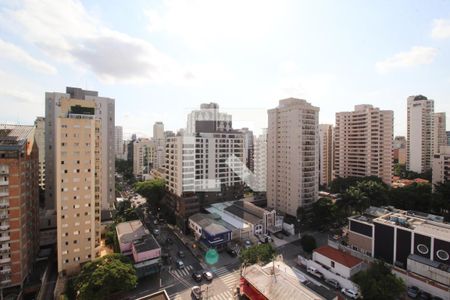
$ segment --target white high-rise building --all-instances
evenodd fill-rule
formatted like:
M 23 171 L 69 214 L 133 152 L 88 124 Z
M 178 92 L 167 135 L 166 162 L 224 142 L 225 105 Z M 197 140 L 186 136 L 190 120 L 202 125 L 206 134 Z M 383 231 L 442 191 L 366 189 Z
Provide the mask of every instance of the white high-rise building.
M 165 146 L 166 140 L 165 142 L 164 124 L 161 122 L 155 122 L 153 126 L 153 141 L 155 145 L 156 149 L 155 157 L 153 165 L 153 168 L 159 168 L 163 167 L 165 160 Z
M 331 183 L 333 174 L 333 125 L 327 124 L 319 124 L 319 139 L 320 155 L 319 153 L 320 161 L 320 169 L 319 184 L 322 186 L 327 186 Z
M 336 125 L 334 133 L 334 175 L 345 178 L 352 176 L 356 177 L 375 176 L 381 178 L 384 183 L 391 185 L 392 181 L 393 163 L 393 111 L 381 110 L 370 105 L 356 105 L 354 111 L 336 113 Z
M 142 177 L 142 176 L 150 174 L 150 171 L 153 167 L 156 155 L 156 147 L 154 141 L 147 138 L 138 138 L 132 142 L 133 156 L 133 175 L 137 177 Z
M 273 109 L 268 110 L 267 167 L 267 196 L 268 206 L 275 209 L 293 216 L 297 216 L 297 210 L 300 206 L 308 210 L 318 197 L 319 175 L 319 131 L 318 124 L 319 108 L 313 106 L 304 100 L 290 98 L 279 101 L 279 106 Z
M 408 97 L 407 102 L 407 157 L 406 166 L 408 170 L 419 173 L 423 173 L 431 169 L 431 163 L 434 144 L 434 101 L 422 95 Z
M 188 114 L 187 126 L 185 134 L 188 135 L 192 135 L 196 132 L 202 132 L 203 130 L 200 126 L 206 126 L 210 127 L 210 123 L 214 124 L 215 130 L 222 131 L 228 131 L 232 129 L 232 117 L 230 114 L 219 112 L 219 105 L 216 103 L 204 103 L 200 105 L 200 110 L 195 110 Z M 198 124 L 197 121 L 204 121 Z
M 267 189 L 266 179 L 267 177 L 267 129 L 263 129 L 262 134 L 255 138 L 254 141 L 254 174 L 256 177 L 256 186 L 255 190 L 259 192 L 265 192 Z
M 442 146 L 446 146 L 447 144 L 446 122 L 446 113 L 444 112 L 434 113 L 434 131 L 433 154 L 439 153 L 440 150 Z
M 100 155 L 102 162 L 102 177 L 101 185 L 102 189 L 101 198 L 101 209 L 108 209 L 112 206 L 115 200 L 115 104 L 114 99 L 103 97 L 99 97 L 97 91 L 93 91 L 83 90 L 79 88 L 67 87 L 66 93 L 50 92 L 46 92 L 46 116 L 45 133 L 46 145 L 45 160 L 46 164 L 45 168 L 46 192 L 46 204 L 48 208 L 55 208 L 56 199 L 55 180 L 56 176 L 55 172 L 56 168 L 55 163 L 55 147 L 56 133 L 55 128 L 56 120 L 60 117 L 61 107 L 61 100 L 66 99 L 89 100 L 95 102 L 95 116 L 101 123 L 100 130 L 101 141 L 103 145 Z
M 115 155 L 116 159 L 126 159 L 124 158 L 123 139 L 123 130 L 122 126 L 115 126 Z

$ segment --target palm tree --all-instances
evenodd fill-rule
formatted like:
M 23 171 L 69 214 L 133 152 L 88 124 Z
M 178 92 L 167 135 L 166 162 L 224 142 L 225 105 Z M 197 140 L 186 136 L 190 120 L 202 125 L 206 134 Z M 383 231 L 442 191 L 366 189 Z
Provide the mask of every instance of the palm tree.
M 354 209 L 355 210 L 360 213 L 364 212 L 364 211 L 369 205 L 369 200 L 366 194 L 358 188 L 353 186 L 347 189 L 343 196 L 343 199 L 347 207 L 347 210 L 350 216 Z

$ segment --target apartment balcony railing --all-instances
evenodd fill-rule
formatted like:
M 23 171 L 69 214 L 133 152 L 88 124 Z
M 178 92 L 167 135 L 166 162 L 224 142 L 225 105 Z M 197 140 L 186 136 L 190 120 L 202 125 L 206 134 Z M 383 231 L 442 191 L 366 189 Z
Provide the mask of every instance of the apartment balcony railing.
M 3 220 L 8 218 L 8 214 L 1 214 L 0 216 L 0 220 Z
M 8 240 L 10 240 L 10 236 L 1 236 L 0 238 L 0 242 L 10 241 Z
M 5 186 L 9 185 L 9 180 L 0 180 L 0 186 Z
M 7 257 L 9 258 L 6 258 L 0 259 L 0 264 L 9 263 L 11 260 L 11 258 Z
M 10 227 L 9 223 L 8 225 L 0 225 L 0 230 L 3 231 L 8 230 Z
M 7 196 L 9 196 L 9 191 L 0 191 L 0 197 Z
M 10 268 L 6 269 L 0 270 L 0 274 L 10 274 L 11 273 L 11 269 Z
M 9 253 L 10 251 L 10 247 L 4 247 L 0 248 L 0 253 Z
M 1 202 L 0 203 L 0 208 L 5 208 L 9 207 L 9 202 L 3 201 Z

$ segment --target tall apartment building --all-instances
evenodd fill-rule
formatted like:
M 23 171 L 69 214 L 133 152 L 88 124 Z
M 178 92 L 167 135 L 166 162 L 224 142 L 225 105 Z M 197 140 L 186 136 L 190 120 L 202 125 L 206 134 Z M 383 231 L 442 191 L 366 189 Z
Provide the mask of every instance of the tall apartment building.
M 433 186 L 439 183 L 445 182 L 446 181 L 450 181 L 450 146 L 441 146 L 438 152 L 433 155 L 432 174 L 432 180 Z
M 133 175 L 136 177 L 141 177 L 150 173 L 150 169 L 151 170 L 156 159 L 156 149 L 154 141 L 147 138 L 138 138 L 132 142 L 133 160 Z
M 156 122 L 153 126 L 153 141 L 155 145 L 155 151 L 156 151 L 155 155 L 155 159 L 153 164 L 153 168 L 159 168 L 163 167 L 165 159 L 165 143 L 164 124 L 161 122 Z
M 72 274 L 78 272 L 82 263 L 92 260 L 97 256 L 97 248 L 100 242 L 100 212 L 102 197 L 108 193 L 103 190 L 103 168 L 108 167 L 108 162 L 102 159 L 104 151 L 102 121 L 97 112 L 100 108 L 94 99 L 77 99 L 63 96 L 54 104 L 58 108 L 54 115 L 50 115 L 47 122 L 51 122 L 53 141 L 48 147 L 52 153 L 53 160 L 54 190 L 56 202 L 57 238 L 57 249 L 58 273 Z M 53 104 L 51 96 L 47 102 Z
M 318 199 L 319 173 L 319 133 L 318 122 L 319 108 L 313 106 L 304 100 L 289 98 L 279 101 L 279 107 L 268 110 L 267 167 L 267 196 L 268 206 L 275 209 L 293 216 L 297 216 L 297 208 L 302 207 L 307 209 Z
M 34 139 L 34 126 L 7 125 L 0 124 L 0 131 L 0 289 L 22 285 L 31 271 L 35 259 L 39 250 L 39 200 L 38 189 L 39 166 L 38 149 Z
M 256 177 L 256 181 L 254 190 L 260 192 L 266 192 L 267 188 L 267 129 L 263 129 L 262 134 L 255 138 L 254 153 L 254 174 Z
M 247 128 L 243 128 L 240 130 L 243 134 L 244 140 L 244 155 L 243 159 L 245 163 L 245 164 L 249 170 L 254 171 L 254 146 L 253 131 L 252 131 Z
M 118 159 L 124 159 L 123 137 L 123 130 L 122 126 L 115 126 L 115 158 Z
M 232 129 L 232 117 L 230 114 L 219 112 L 219 105 L 216 103 L 210 102 L 212 103 L 204 103 L 200 105 L 200 110 L 195 110 L 188 114 L 187 126 L 186 131 L 186 135 L 192 135 L 199 130 L 201 131 L 201 129 L 197 127 L 197 121 L 204 121 L 203 124 L 207 124 L 211 122 L 215 123 L 215 126 L 218 131 L 228 131 Z
M 243 194 L 243 180 L 237 175 L 243 172 L 243 133 L 232 129 L 231 118 L 227 120 L 227 125 L 215 120 L 201 118 L 197 120 L 190 114 L 188 118 L 193 124 L 194 133 L 190 135 L 179 135 L 166 138 L 166 154 L 165 171 L 166 187 L 169 192 L 169 204 L 175 212 L 179 225 L 185 229 L 185 221 L 190 215 L 199 212 L 200 207 L 213 203 L 239 199 Z M 236 158 L 241 164 L 233 163 L 229 166 L 228 161 L 232 156 Z
M 320 162 L 319 166 L 320 170 L 319 177 L 319 184 L 322 186 L 327 186 L 331 183 L 333 174 L 333 125 L 327 124 L 319 124 L 319 158 Z
M 393 147 L 393 153 L 394 163 L 398 163 L 403 165 L 406 164 L 406 159 L 407 153 L 406 149 L 407 145 L 406 138 L 403 136 L 397 136 L 394 138 Z
M 101 186 L 102 191 L 101 198 L 101 205 L 102 209 L 109 209 L 115 201 L 115 118 L 115 106 L 114 99 L 102 97 L 99 97 L 97 91 L 93 91 L 83 90 L 79 88 L 67 87 L 66 93 L 50 92 L 46 92 L 46 123 L 45 127 L 46 141 L 46 151 L 45 155 L 46 167 L 46 207 L 51 209 L 55 208 L 56 200 L 56 183 L 55 181 L 57 174 L 55 174 L 56 167 L 55 162 L 57 162 L 55 149 L 56 129 L 55 125 L 57 120 L 61 115 L 61 100 L 66 99 L 83 100 L 95 103 L 95 116 L 101 123 L 100 129 L 103 148 L 100 153 L 102 162 L 102 177 Z
M 384 183 L 391 185 L 393 173 L 393 161 L 392 157 L 393 147 L 393 111 L 381 110 L 370 105 L 356 105 L 354 111 L 350 112 L 342 112 L 336 113 L 336 124 L 334 136 L 334 145 L 335 149 L 334 158 L 334 168 L 335 176 L 344 177 L 356 176 L 354 177 L 375 176 L 381 178 Z
M 41 189 L 45 189 L 45 118 L 43 117 L 37 117 L 34 123 L 35 129 L 35 140 L 37 145 L 39 156 L 39 185 Z
M 446 132 L 447 138 L 447 145 L 450 146 L 450 131 L 448 131 Z
M 422 95 L 418 95 L 416 96 L 409 96 L 407 99 L 407 157 L 406 166 L 408 170 L 420 173 L 426 172 L 431 169 L 431 165 L 434 137 L 434 101 Z
M 446 146 L 447 144 L 446 123 L 446 113 L 444 112 L 434 113 L 434 131 L 433 150 L 433 154 L 438 153 L 439 153 L 440 147 L 442 146 Z

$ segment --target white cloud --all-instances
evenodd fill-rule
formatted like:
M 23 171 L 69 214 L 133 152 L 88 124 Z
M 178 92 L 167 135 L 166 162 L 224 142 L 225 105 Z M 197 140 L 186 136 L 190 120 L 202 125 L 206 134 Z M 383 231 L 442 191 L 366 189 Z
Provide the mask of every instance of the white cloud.
M 443 39 L 450 38 L 450 20 L 442 19 L 437 19 L 433 21 L 433 27 L 432 32 L 431 34 L 433 38 L 438 39 Z
M 435 48 L 427 47 L 420 47 L 416 46 L 411 48 L 408 52 L 401 52 L 393 56 L 382 61 L 376 63 L 376 69 L 381 73 L 387 73 L 393 70 L 403 68 L 411 67 L 419 65 L 423 65 L 432 63 L 437 54 L 437 50 Z
M 227 41 L 232 40 L 242 46 L 243 43 L 251 44 L 267 36 L 268 33 L 274 30 L 275 21 L 284 10 L 284 4 L 279 2 L 275 3 L 271 1 L 261 0 L 249 0 L 243 1 L 235 0 L 221 1 L 199 0 L 164 0 L 161 11 L 151 10 L 145 11 L 149 21 L 148 30 L 152 32 L 164 31 L 182 38 L 189 46 L 195 49 L 205 49 L 212 45 L 217 45 L 217 43 L 227 43 Z
M 56 73 L 56 69 L 49 64 L 41 60 L 36 59 L 19 47 L 11 43 L 5 41 L 0 38 L 0 52 L 1 54 L 0 59 L 9 59 L 21 63 L 34 70 L 38 72 L 51 75 Z
M 131 83 L 155 83 L 168 82 L 178 84 L 190 84 L 199 81 L 200 77 L 207 80 L 214 80 L 214 76 L 207 77 L 196 74 L 194 70 L 180 64 L 146 40 L 132 37 L 124 33 L 113 30 L 101 23 L 96 16 L 88 12 L 79 0 L 61 0 L 57 1 L 45 0 L 23 0 L 20 6 L 6 9 L 0 14 L 1 24 L 14 31 L 39 48 L 53 58 L 72 64 L 76 67 L 83 66 L 95 73 L 103 82 L 110 83 L 118 82 Z M 198 68 L 203 66 L 194 66 Z

